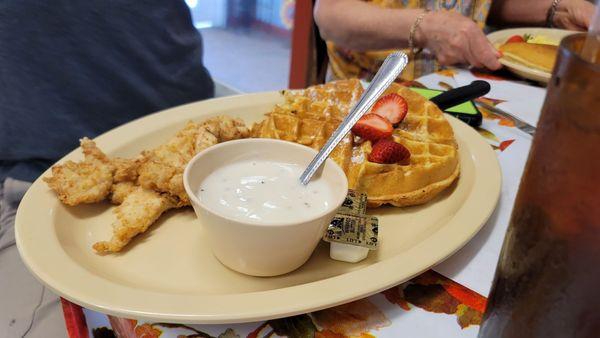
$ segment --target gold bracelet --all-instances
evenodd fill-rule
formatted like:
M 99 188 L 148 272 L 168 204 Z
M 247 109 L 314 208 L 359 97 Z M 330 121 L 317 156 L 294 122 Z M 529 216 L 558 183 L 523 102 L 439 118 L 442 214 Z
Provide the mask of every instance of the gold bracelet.
M 553 0 L 551 7 L 549 8 L 546 20 L 546 26 L 549 27 L 555 27 L 553 21 L 554 21 L 554 17 L 559 3 L 560 3 L 561 0 Z
M 430 11 L 426 9 L 423 13 L 419 14 L 413 23 L 411 27 L 409 33 L 408 44 L 409 52 L 410 50 L 413 54 L 417 54 L 423 49 L 421 48 L 416 48 L 414 42 L 415 35 L 417 29 L 421 23 L 424 17 L 424 16 Z

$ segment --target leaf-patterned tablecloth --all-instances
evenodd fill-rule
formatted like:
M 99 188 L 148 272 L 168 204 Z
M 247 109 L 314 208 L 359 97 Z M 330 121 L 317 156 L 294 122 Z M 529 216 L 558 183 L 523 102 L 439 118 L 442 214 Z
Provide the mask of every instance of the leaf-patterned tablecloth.
M 82 308 L 63 299 L 62 304 L 68 331 L 71 338 L 95 337 L 150 338 L 214 337 L 223 338 L 246 337 L 250 338 L 267 337 L 320 337 L 324 338 L 367 337 L 476 337 L 486 302 L 485 296 L 489 293 L 495 268 L 520 179 L 531 143 L 531 137 L 515 128 L 511 120 L 482 109 L 484 120 L 479 132 L 496 151 L 503 175 L 501 198 L 496 210 L 481 231 L 460 251 L 444 262 L 412 280 L 375 295 L 351 303 L 308 314 L 264 322 L 222 325 L 185 325 L 144 322 L 110 316 Z M 491 83 L 492 91 L 481 100 L 517 115 L 531 124 L 536 124 L 545 95 L 544 89 L 490 75 L 463 70 L 451 69 L 426 76 L 411 84 L 430 88 L 445 89 L 465 85 L 478 78 L 483 78 Z

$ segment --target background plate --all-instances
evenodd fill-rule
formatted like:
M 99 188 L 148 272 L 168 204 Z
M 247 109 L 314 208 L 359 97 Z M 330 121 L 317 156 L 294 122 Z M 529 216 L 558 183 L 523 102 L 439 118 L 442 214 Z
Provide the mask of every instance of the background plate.
M 384 207 L 369 211 L 380 219 L 380 250 L 370 253 L 368 259 L 354 265 L 329 259 L 327 243 L 322 242 L 308 262 L 298 270 L 283 276 L 264 278 L 246 276 L 227 269 L 214 258 L 201 225 L 196 222 L 192 208 L 168 212 L 146 233 L 137 237 L 122 253 L 104 256 L 96 255 L 90 247 L 95 241 L 110 238 L 113 217 L 109 203 L 71 207 L 61 204 L 50 189 L 39 179 L 34 183 L 21 202 L 16 219 L 16 235 L 18 248 L 24 262 L 36 277 L 58 294 L 87 308 L 127 318 L 140 318 L 154 321 L 184 323 L 220 323 L 254 321 L 286 316 L 312 311 L 362 298 L 407 280 L 446 258 L 470 240 L 491 214 L 499 198 L 501 174 L 494 151 L 475 130 L 454 118 L 448 117 L 456 135 L 460 151 L 461 175 L 457 182 L 431 202 L 423 206 L 404 208 Z M 98 145 L 110 155 L 131 156 L 164 142 L 189 120 L 225 114 L 241 117 L 247 122 L 257 121 L 282 98 L 277 92 L 219 98 L 185 105 L 151 115 L 109 131 L 96 139 Z M 78 149 L 60 161 L 82 159 Z
M 519 35 L 523 36 L 524 34 L 543 35 L 553 39 L 560 40 L 569 35 L 577 33 L 578 32 L 565 30 L 548 28 L 518 28 L 501 30 L 488 34 L 487 37 L 496 48 L 500 45 L 506 42 L 507 39 L 514 35 Z M 551 73 L 528 67 L 519 63 L 508 60 L 504 58 L 499 58 L 500 63 L 516 74 L 524 78 L 544 83 L 548 83 L 551 77 Z

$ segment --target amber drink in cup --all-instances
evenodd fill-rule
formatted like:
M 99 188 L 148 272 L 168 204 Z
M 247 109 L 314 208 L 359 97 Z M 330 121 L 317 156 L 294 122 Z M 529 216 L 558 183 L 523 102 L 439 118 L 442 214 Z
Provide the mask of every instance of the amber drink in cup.
M 561 42 L 557 61 L 519 190 L 497 268 L 495 279 L 479 338 L 516 337 L 600 337 L 600 46 L 593 46 L 591 54 L 582 55 L 586 34 L 570 35 Z

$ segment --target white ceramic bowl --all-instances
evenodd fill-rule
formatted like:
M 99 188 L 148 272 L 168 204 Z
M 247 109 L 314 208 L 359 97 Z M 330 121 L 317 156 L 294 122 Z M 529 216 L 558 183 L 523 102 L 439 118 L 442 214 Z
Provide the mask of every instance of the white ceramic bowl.
M 268 160 L 283 161 L 306 166 L 316 154 L 315 150 L 305 146 L 289 142 L 272 139 L 243 139 L 218 144 L 199 153 L 189 162 L 184 172 L 184 186 L 201 225 L 205 228 L 214 254 L 221 263 L 235 271 L 254 276 L 273 276 L 288 273 L 298 268 L 307 261 L 322 237 L 326 227 L 346 197 L 348 186 L 347 179 L 341 168 L 333 160 L 327 160 L 321 173 L 322 177 L 330 186 L 334 196 L 327 210 L 313 217 L 300 220 L 290 219 L 280 224 L 264 224 L 241 221 L 215 211 L 200 201 L 196 194 L 198 188 L 203 180 L 216 169 L 233 161 L 241 156 L 246 157 L 253 152 Z

